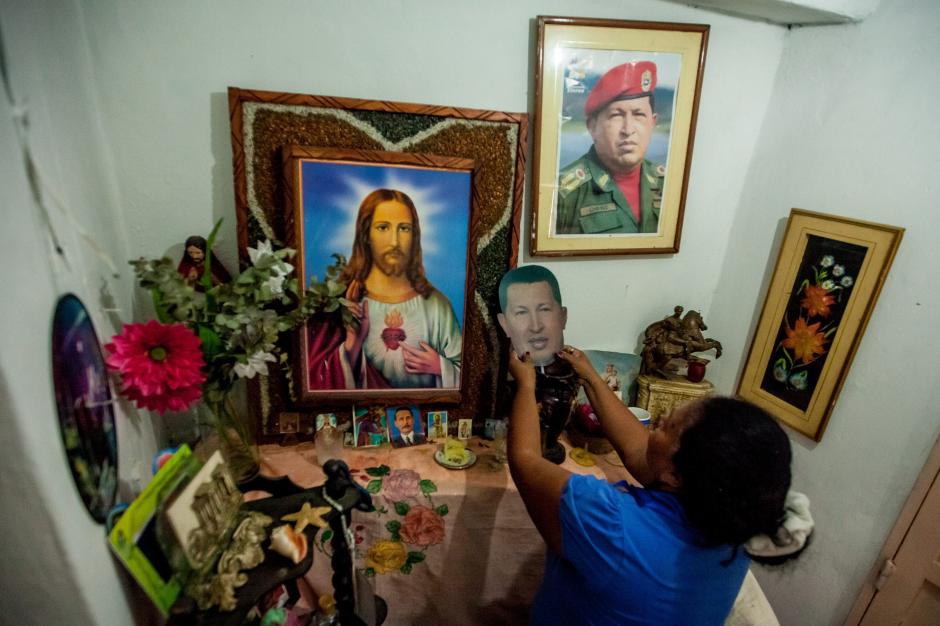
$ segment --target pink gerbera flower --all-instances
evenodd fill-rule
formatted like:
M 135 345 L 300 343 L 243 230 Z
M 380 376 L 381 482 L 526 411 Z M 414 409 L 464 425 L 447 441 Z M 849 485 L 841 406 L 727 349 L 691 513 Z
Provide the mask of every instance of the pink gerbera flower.
M 168 410 L 179 411 L 184 410 L 201 397 L 201 386 L 206 378 L 201 369 L 204 365 L 200 339 L 183 324 L 163 324 L 153 320 L 145 324 L 125 324 L 120 334 L 113 337 L 111 342 L 105 346 L 111 354 L 106 360 L 108 367 L 122 373 L 122 393 L 141 407 L 163 413 Z

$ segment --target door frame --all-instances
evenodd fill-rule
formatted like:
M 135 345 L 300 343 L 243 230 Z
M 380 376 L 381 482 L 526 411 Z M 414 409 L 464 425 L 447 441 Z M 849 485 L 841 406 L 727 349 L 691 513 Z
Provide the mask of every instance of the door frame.
M 932 484 L 940 472 L 940 436 L 938 436 L 928 457 L 895 523 L 865 580 L 853 606 L 842 626 L 856 626 L 860 623 L 878 591 L 875 584 L 886 560 L 895 558 L 905 537 L 922 505 Z

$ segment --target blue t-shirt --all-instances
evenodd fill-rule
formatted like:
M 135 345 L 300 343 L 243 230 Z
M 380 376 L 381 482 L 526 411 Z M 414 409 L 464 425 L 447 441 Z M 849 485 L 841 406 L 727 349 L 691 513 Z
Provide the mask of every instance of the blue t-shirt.
M 640 624 L 671 625 L 721 625 L 729 614 L 748 567 L 749 560 L 740 549 L 731 562 L 723 566 L 734 553 L 731 546 L 702 547 L 698 532 L 689 526 L 680 503 L 672 493 L 630 487 L 626 482 L 611 484 L 591 476 L 572 475 L 563 492 L 560 507 L 562 530 L 562 556 L 549 552 L 543 581 L 532 607 L 531 620 L 535 625 L 629 625 Z

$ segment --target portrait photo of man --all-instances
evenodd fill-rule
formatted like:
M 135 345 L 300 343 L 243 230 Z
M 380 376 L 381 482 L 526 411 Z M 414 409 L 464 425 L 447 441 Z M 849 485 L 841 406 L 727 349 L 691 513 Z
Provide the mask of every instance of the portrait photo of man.
M 349 191 L 361 195 L 349 222 L 352 232 L 347 233 L 348 262 L 339 280 L 347 285 L 345 297 L 355 322 L 343 328 L 335 324 L 308 324 L 307 381 L 310 390 L 459 388 L 462 346 L 463 280 L 466 274 L 466 240 L 468 208 L 446 217 L 454 222 L 445 222 L 440 207 L 432 211 L 434 189 L 463 190 L 469 202 L 469 175 L 441 182 L 442 176 L 454 173 L 417 170 L 380 176 L 374 171 L 352 173 L 360 177 Z M 318 259 L 322 268 L 328 251 L 342 246 L 342 227 L 334 228 L 339 234 L 320 236 L 315 245 L 309 242 L 305 263 Z M 425 219 L 436 212 L 437 228 L 431 238 L 424 235 Z M 368 188 L 372 181 L 389 182 L 389 178 L 411 191 L 390 187 Z M 305 230 L 304 241 L 313 241 L 317 228 L 328 228 L 312 218 L 310 231 Z M 437 272 L 433 282 L 429 276 L 428 247 Z M 454 227 L 443 233 L 442 225 Z M 348 207 L 350 193 L 343 196 Z M 447 293 L 437 283 L 446 283 Z
M 537 265 L 528 265 L 512 269 L 504 275 L 499 285 L 499 299 L 500 311 L 497 316 L 498 322 L 509 339 L 516 354 L 522 356 L 527 354 L 536 367 L 551 365 L 564 346 L 564 331 L 567 321 L 567 309 L 563 306 L 559 285 L 553 273 L 545 267 Z
M 640 59 L 618 62 L 631 53 L 600 56 L 581 51 L 572 55 L 565 70 L 567 77 L 565 87 L 554 225 L 554 235 L 608 235 L 657 233 L 664 192 L 674 83 L 660 87 L 663 70 L 671 83 L 675 64 L 668 54 L 656 59 Z
M 391 433 L 391 444 L 396 448 L 412 446 L 426 443 L 427 439 L 423 432 L 420 417 L 420 412 L 416 407 L 400 406 L 389 409 L 388 414 Z

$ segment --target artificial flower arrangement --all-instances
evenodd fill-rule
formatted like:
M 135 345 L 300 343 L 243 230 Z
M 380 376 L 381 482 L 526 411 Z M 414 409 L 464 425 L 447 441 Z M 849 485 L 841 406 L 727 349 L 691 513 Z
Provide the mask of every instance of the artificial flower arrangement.
M 246 424 L 236 417 L 230 394 L 238 380 L 268 374 L 268 364 L 286 365 L 287 355 L 280 340 L 283 334 L 296 328 L 308 317 L 318 313 L 341 316 L 344 324 L 355 323 L 346 305 L 346 285 L 338 280 L 346 261 L 341 255 L 335 255 L 336 263 L 328 268 L 324 283 L 313 277 L 307 290 L 301 294 L 290 262 L 296 251 L 289 248 L 274 249 L 269 241 L 259 242 L 255 248 L 248 248 L 251 265 L 230 282 L 214 284 L 210 273 L 212 246 L 221 223 L 221 219 L 209 235 L 203 274 L 195 283 L 181 275 L 171 258 L 131 260 L 139 285 L 151 292 L 158 320 L 126 325 L 105 347 L 111 352 L 105 363 L 121 375 L 121 392 L 138 406 L 160 413 L 185 410 L 201 399 L 212 415 L 224 443 L 231 437 L 231 428 L 246 445 L 250 440 Z

